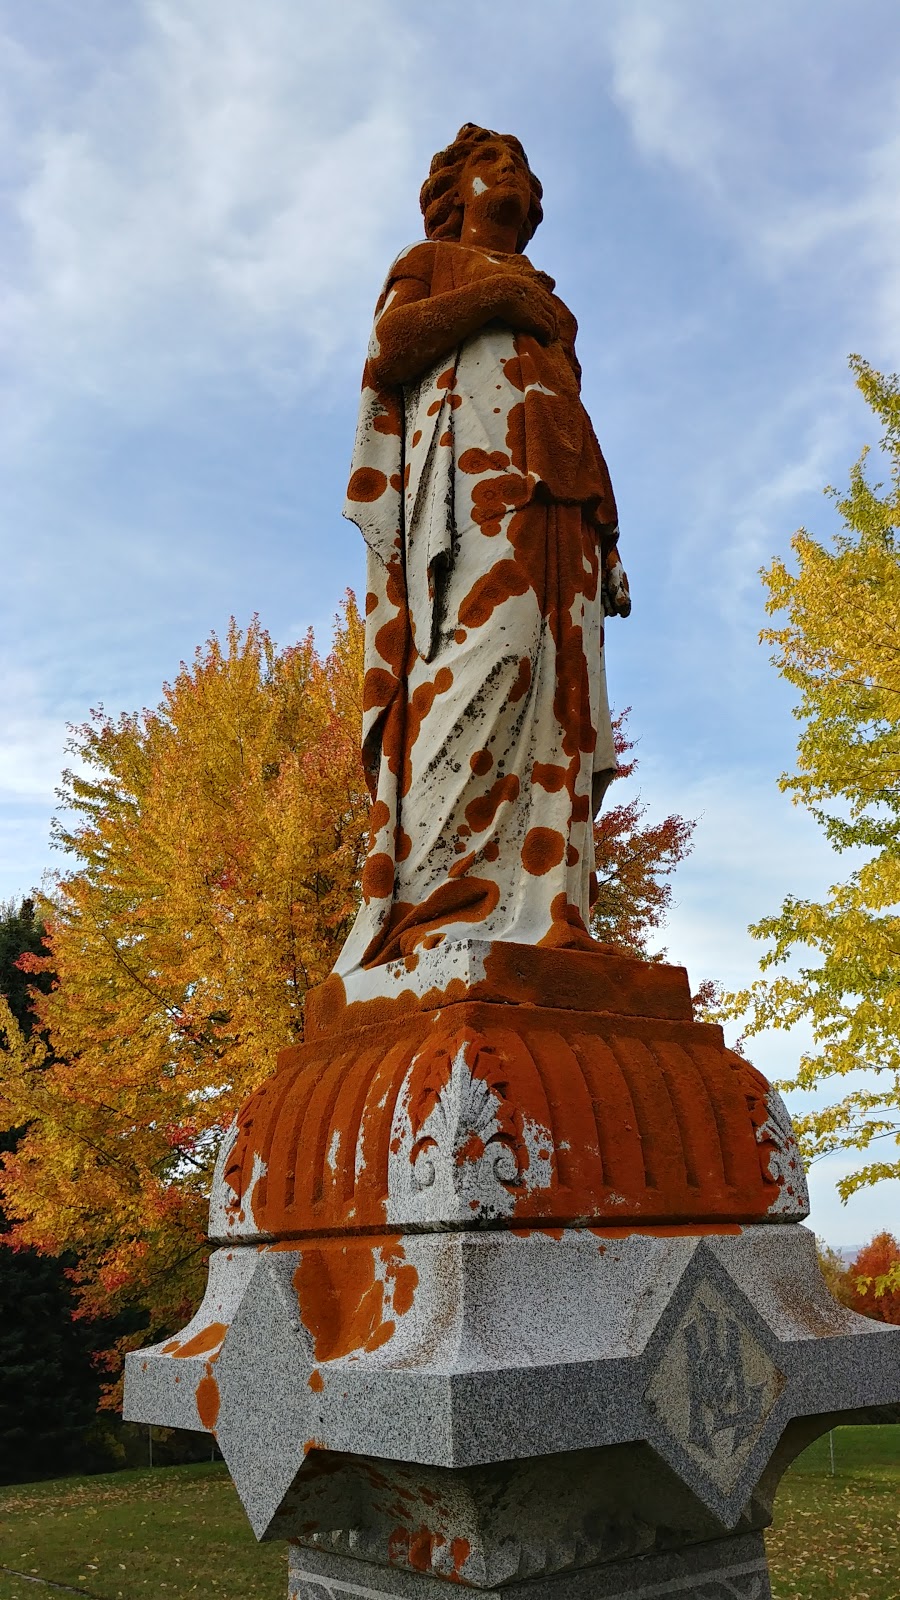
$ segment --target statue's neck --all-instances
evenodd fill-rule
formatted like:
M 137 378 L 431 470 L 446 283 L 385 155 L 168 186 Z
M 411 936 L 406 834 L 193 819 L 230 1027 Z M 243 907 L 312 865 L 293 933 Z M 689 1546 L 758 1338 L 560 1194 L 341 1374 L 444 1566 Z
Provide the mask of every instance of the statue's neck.
M 506 254 L 516 254 L 519 227 L 518 223 L 506 224 L 498 220 L 482 217 L 475 219 L 464 218 L 460 239 L 461 244 L 489 251 Z

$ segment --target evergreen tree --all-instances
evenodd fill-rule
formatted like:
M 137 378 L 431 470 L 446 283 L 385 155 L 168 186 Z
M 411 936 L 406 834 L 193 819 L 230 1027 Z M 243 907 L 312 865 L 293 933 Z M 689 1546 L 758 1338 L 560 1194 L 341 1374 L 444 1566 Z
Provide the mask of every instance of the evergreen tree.
M 99 1378 L 92 1365 L 88 1324 L 73 1320 L 74 1298 L 65 1274 L 65 1259 L 42 1256 L 32 1248 L 13 1249 L 0 1241 L 0 1386 L 0 1481 L 22 1482 L 43 1476 L 55 1476 L 84 1464 L 85 1433 L 95 1417 L 99 1393 Z

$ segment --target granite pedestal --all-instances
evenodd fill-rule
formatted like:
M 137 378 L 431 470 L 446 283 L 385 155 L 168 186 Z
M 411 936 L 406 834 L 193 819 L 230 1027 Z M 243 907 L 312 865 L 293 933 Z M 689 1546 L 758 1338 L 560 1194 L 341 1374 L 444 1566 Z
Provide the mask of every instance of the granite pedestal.
M 900 1332 L 855 1315 L 829 1297 L 808 1229 L 805 1180 L 785 1108 L 757 1071 L 725 1048 L 719 1029 L 693 1021 L 684 972 L 615 957 L 468 942 L 360 980 L 356 994 L 332 980 L 311 1000 L 306 1045 L 283 1053 L 277 1074 L 247 1103 L 222 1147 L 212 1195 L 210 1286 L 197 1316 L 176 1338 L 127 1358 L 126 1415 L 140 1421 L 213 1430 L 258 1538 L 290 1540 L 290 1595 L 441 1598 L 449 1581 L 512 1600 L 527 1594 L 605 1600 L 696 1595 L 706 1600 L 765 1600 L 770 1595 L 762 1537 L 779 1479 L 796 1453 L 837 1423 L 900 1419 Z

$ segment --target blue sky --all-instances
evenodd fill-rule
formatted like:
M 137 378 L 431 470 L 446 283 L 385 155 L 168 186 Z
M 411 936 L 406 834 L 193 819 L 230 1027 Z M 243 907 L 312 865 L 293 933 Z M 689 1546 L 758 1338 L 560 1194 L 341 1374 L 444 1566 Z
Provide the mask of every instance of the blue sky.
M 874 429 L 845 368 L 851 350 L 888 370 L 900 365 L 900 40 L 894 0 L 758 0 L 752 8 L 711 0 L 502 0 L 457 11 L 398 0 L 84 0 L 0 1 L 0 350 L 0 525 L 3 543 L 0 649 L 6 691 L 0 711 L 0 897 L 21 894 L 55 863 L 47 838 L 68 723 L 101 702 L 111 713 L 157 703 L 162 683 L 210 632 L 256 612 L 282 645 L 313 624 L 324 641 L 342 591 L 362 586 L 362 539 L 340 516 L 370 311 L 389 260 L 421 231 L 416 197 L 431 155 L 467 119 L 519 134 L 545 187 L 545 221 L 530 250 L 578 316 L 585 396 L 614 477 L 635 612 L 609 628 L 610 692 L 640 740 L 640 788 L 652 809 L 698 817 L 695 854 L 679 874 L 666 948 L 692 972 L 736 985 L 753 978 L 758 953 L 745 928 L 791 893 L 819 894 L 844 869 L 775 786 L 795 747 L 790 697 L 757 641 L 764 614 L 758 567 L 785 550 L 798 524 L 825 535 L 834 524 L 823 486 L 840 482 Z M 815 1170 L 813 1224 L 836 1244 L 855 1244 L 882 1225 L 900 1229 L 900 1183 L 839 1206 L 832 1185 L 845 1164 L 834 1158 Z M 753 1057 L 771 1076 L 788 1072 L 801 1040 L 756 1040 Z

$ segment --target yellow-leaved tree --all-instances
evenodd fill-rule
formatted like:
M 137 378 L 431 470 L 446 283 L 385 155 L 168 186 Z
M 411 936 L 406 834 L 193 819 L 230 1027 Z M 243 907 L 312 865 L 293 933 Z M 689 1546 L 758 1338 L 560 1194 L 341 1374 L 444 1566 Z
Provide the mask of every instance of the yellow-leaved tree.
M 27 955 L 18 962 L 41 980 L 31 992 L 36 1025 L 27 1039 L 0 995 L 0 1126 L 22 1129 L 0 1162 L 0 1200 L 15 1223 L 12 1238 L 51 1253 L 74 1251 L 82 1307 L 87 1314 L 139 1316 L 141 1326 L 107 1353 L 111 1374 L 119 1370 L 122 1347 L 182 1325 L 202 1293 L 207 1201 L 216 1144 L 241 1103 L 273 1069 L 279 1049 L 301 1039 L 305 989 L 327 977 L 356 912 L 370 806 L 359 755 L 364 631 L 353 597 L 347 596 L 328 655 L 319 655 L 312 636 L 280 653 L 259 623 L 209 640 L 181 670 L 155 710 L 113 719 L 100 713 L 73 734 L 76 768 L 65 776 L 57 834 L 72 863 L 39 909 L 49 932 L 46 956 Z M 647 823 L 639 796 L 605 810 L 595 830 L 600 891 L 591 924 L 596 936 L 639 954 L 665 919 L 672 871 L 688 852 L 693 824 L 677 816 Z M 635 766 L 620 717 L 616 730 L 624 779 Z
M 900 1140 L 900 537 L 900 379 L 881 375 L 858 357 L 850 358 L 857 384 L 881 424 L 885 483 L 871 481 L 866 450 L 852 469 L 847 492 L 831 491 L 845 528 L 832 541 L 819 541 L 803 529 L 793 537 L 794 567 L 777 560 L 762 574 L 769 591 L 767 611 L 784 619 L 762 636 L 775 647 L 774 663 L 800 694 L 795 714 L 802 724 L 796 771 L 781 778 L 781 786 L 818 821 L 836 852 L 856 851 L 854 868 L 819 901 L 787 896 L 778 912 L 750 928 L 754 937 L 769 943 L 760 963 L 764 977 L 726 1002 L 730 1016 L 745 1015 L 748 1034 L 808 1022 L 814 1040 L 790 1086 L 806 1089 L 834 1084 L 835 1100 L 794 1121 L 809 1159 L 837 1149 L 865 1152 L 866 1160 L 837 1185 L 844 1199 L 859 1188 L 900 1174 L 896 1148 Z M 842 1082 L 859 1068 L 868 1070 L 863 1086 Z
M 245 1097 L 273 1069 L 278 1048 L 301 1038 L 303 992 L 326 976 L 354 916 L 370 808 L 359 756 L 363 630 L 354 600 L 348 595 L 327 657 L 318 654 L 312 635 L 280 654 L 259 622 L 210 640 L 179 673 L 156 710 L 114 719 L 102 714 L 74 732 L 71 747 L 79 765 L 65 776 L 58 840 L 75 859 L 41 909 L 50 931 L 47 957 L 28 957 L 31 972 L 52 971 L 53 990 L 33 996 L 39 1027 L 26 1042 L 7 1008 L 0 1017 L 3 1040 L 0 1110 L 3 1125 L 27 1127 L 15 1150 L 4 1158 L 3 1196 L 18 1239 L 51 1252 L 74 1250 L 85 1310 L 106 1313 L 141 1305 L 149 1329 L 170 1328 L 196 1304 L 211 1163 L 219 1136 Z

